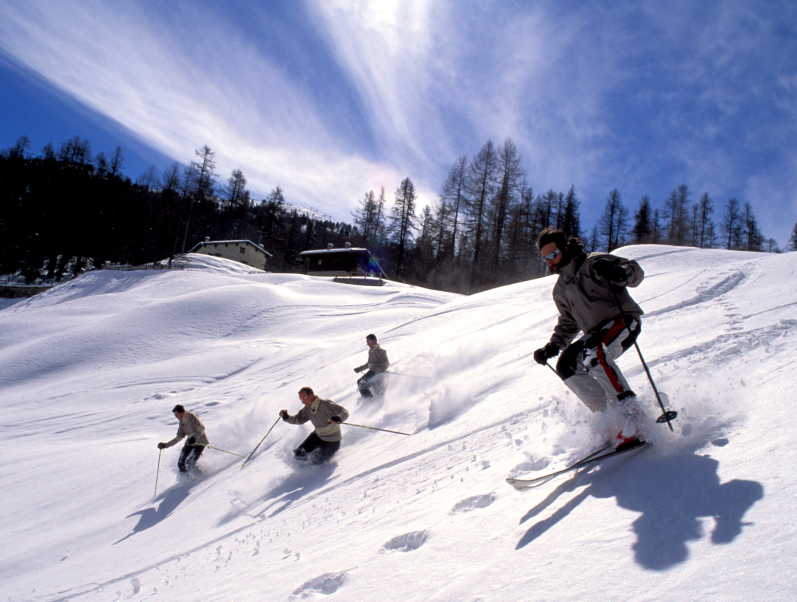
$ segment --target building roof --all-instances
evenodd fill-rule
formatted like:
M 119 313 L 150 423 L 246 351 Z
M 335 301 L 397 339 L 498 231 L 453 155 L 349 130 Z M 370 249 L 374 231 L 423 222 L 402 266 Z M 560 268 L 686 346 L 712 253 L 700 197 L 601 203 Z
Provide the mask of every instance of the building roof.
M 256 244 L 249 240 L 223 240 L 219 241 L 207 241 L 201 242 L 194 246 L 189 252 L 195 252 L 195 250 L 200 248 L 206 245 L 229 244 L 249 244 L 256 248 L 257 250 L 261 251 L 268 256 L 271 257 L 272 255 L 259 245 Z
M 356 254 L 368 253 L 367 249 L 363 248 L 354 248 L 349 247 L 345 248 L 332 248 L 316 250 L 310 250 L 299 253 L 300 256 L 319 255 L 325 254 L 344 253 L 358 253 Z

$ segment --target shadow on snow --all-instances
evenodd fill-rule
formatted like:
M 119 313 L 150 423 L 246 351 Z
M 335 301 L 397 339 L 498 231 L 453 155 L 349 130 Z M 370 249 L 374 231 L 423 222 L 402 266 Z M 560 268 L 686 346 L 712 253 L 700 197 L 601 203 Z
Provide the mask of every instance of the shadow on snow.
M 161 501 L 157 508 L 150 507 L 139 510 L 125 517 L 130 518 L 137 515 L 139 516 L 139 521 L 130 533 L 121 539 L 114 543 L 114 545 L 122 542 L 136 534 L 144 531 L 156 525 L 166 518 L 188 497 L 191 491 L 191 486 L 178 486 L 165 491 L 161 496 Z
M 265 500 L 274 500 L 258 513 L 263 516 L 269 509 L 278 504 L 280 505 L 270 513 L 267 518 L 274 517 L 290 507 L 294 503 L 327 484 L 336 467 L 335 463 L 326 463 L 319 466 L 301 466 L 296 474 L 291 476 L 265 496 Z
M 715 522 L 710 541 L 715 544 L 728 544 L 742 532 L 744 514 L 765 494 L 759 482 L 735 479 L 721 484 L 718 472 L 719 462 L 707 456 L 692 454 L 653 456 L 640 449 L 639 455 L 609 461 L 599 470 L 592 469 L 579 473 L 561 485 L 523 516 L 520 525 L 537 516 L 563 495 L 583 485 L 587 487 L 548 517 L 533 524 L 519 540 L 516 549 L 520 549 L 537 539 L 569 514 L 588 497 L 603 498 L 616 497 L 618 506 L 642 515 L 632 523 L 637 538 L 632 547 L 636 562 L 649 570 L 665 570 L 687 560 L 689 556 L 687 542 L 703 538 L 700 518 L 713 518 Z M 621 472 L 613 470 L 620 463 L 624 464 Z

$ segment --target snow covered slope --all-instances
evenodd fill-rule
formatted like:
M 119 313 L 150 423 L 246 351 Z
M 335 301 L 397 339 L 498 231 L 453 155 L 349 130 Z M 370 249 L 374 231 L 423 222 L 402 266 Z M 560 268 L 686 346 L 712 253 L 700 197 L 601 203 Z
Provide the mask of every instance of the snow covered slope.
M 673 433 L 660 424 L 649 427 L 654 446 L 521 494 L 507 485 L 504 477 L 553 470 L 596 446 L 610 417 L 591 415 L 548 369 L 534 364 L 530 353 L 546 342 L 557 317 L 550 296 L 552 277 L 465 297 L 392 283 L 371 290 L 298 275 L 248 274 L 237 263 L 195 255 L 188 270 L 173 272 L 95 272 L 0 311 L 0 414 L 4 460 L 0 465 L 0 599 L 16 601 L 93 600 L 283 600 L 310 597 L 360 601 L 595 600 L 787 600 L 797 591 L 797 487 L 793 390 L 797 375 L 797 254 L 771 255 L 639 245 L 616 252 L 640 261 L 647 278 L 632 294 L 646 312 L 639 342 L 657 384 L 680 414 Z M 412 433 L 404 436 L 344 425 L 344 444 L 330 464 L 313 470 L 294 467 L 291 451 L 311 430 L 279 422 L 244 469 L 242 458 L 209 448 L 202 457 L 203 478 L 185 484 L 175 474 L 179 445 L 159 454 L 155 443 L 172 438 L 178 426 L 170 410 L 178 402 L 201 416 L 213 446 L 246 456 L 285 410 L 299 410 L 298 390 L 303 384 L 350 409 L 350 423 Z M 353 368 L 366 361 L 365 335 L 373 331 L 388 351 L 394 372 L 383 400 L 360 400 Z M 633 349 L 618 361 L 655 418 L 655 398 Z

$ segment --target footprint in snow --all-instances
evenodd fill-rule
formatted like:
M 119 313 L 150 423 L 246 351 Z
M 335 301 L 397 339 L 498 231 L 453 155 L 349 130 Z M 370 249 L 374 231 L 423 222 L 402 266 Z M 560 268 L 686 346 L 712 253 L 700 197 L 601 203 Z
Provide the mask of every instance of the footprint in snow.
M 549 464 L 549 460 L 542 458 L 535 461 L 530 460 L 519 464 L 510 471 L 508 476 L 511 478 L 516 478 L 522 475 L 528 474 L 530 472 L 538 471 L 546 468 Z
M 390 551 L 395 551 L 406 552 L 416 550 L 423 545 L 427 537 L 427 531 L 424 530 L 407 533 L 393 538 L 383 545 L 383 550 Z
M 291 597 L 309 597 L 317 594 L 330 595 L 336 592 L 342 583 L 346 572 L 338 572 L 336 573 L 327 573 L 319 576 L 306 582 L 301 586 L 292 592 Z
M 460 501 L 452 509 L 451 513 L 455 513 L 488 507 L 494 500 L 494 494 L 488 494 L 473 496 Z

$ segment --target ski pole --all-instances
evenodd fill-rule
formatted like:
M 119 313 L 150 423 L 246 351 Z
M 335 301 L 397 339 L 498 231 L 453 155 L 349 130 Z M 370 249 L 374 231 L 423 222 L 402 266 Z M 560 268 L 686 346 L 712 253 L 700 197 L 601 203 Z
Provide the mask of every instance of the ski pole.
M 252 456 L 262 443 L 271 431 L 274 428 L 281 418 L 282 417 L 278 417 L 274 424 L 272 426 L 250 454 L 242 464 L 241 467 L 242 469 L 246 463 Z
M 432 378 L 431 377 L 419 376 L 393 372 L 391 371 L 385 371 L 385 373 L 404 376 L 415 378 L 428 379 Z
M 159 467 L 161 458 L 162 450 L 161 448 L 159 451 L 159 456 L 156 475 L 156 480 L 154 496 L 152 497 L 156 497 L 157 493 L 158 480 L 159 476 Z
M 405 435 L 409 436 L 411 434 L 407 433 L 401 432 L 384 429 L 368 426 L 359 425 L 346 422 L 341 424 L 345 424 L 349 426 L 353 426 L 361 428 L 387 432 L 396 434 Z
M 247 457 L 242 455 L 225 450 L 205 444 L 201 444 L 197 443 L 196 445 L 198 445 L 226 453 L 240 457 Z
M 645 361 L 640 348 L 635 338 L 633 344 L 637 351 L 645 371 L 652 387 L 657 400 L 663 412 L 656 420 L 657 424 L 666 422 L 671 430 L 674 431 L 671 421 L 677 417 L 677 412 L 672 410 L 668 411 L 665 407 L 658 392 L 649 369 Z M 607 281 L 615 301 L 623 319 L 629 334 L 632 334 L 630 329 L 628 317 L 625 313 L 622 307 L 612 284 Z

